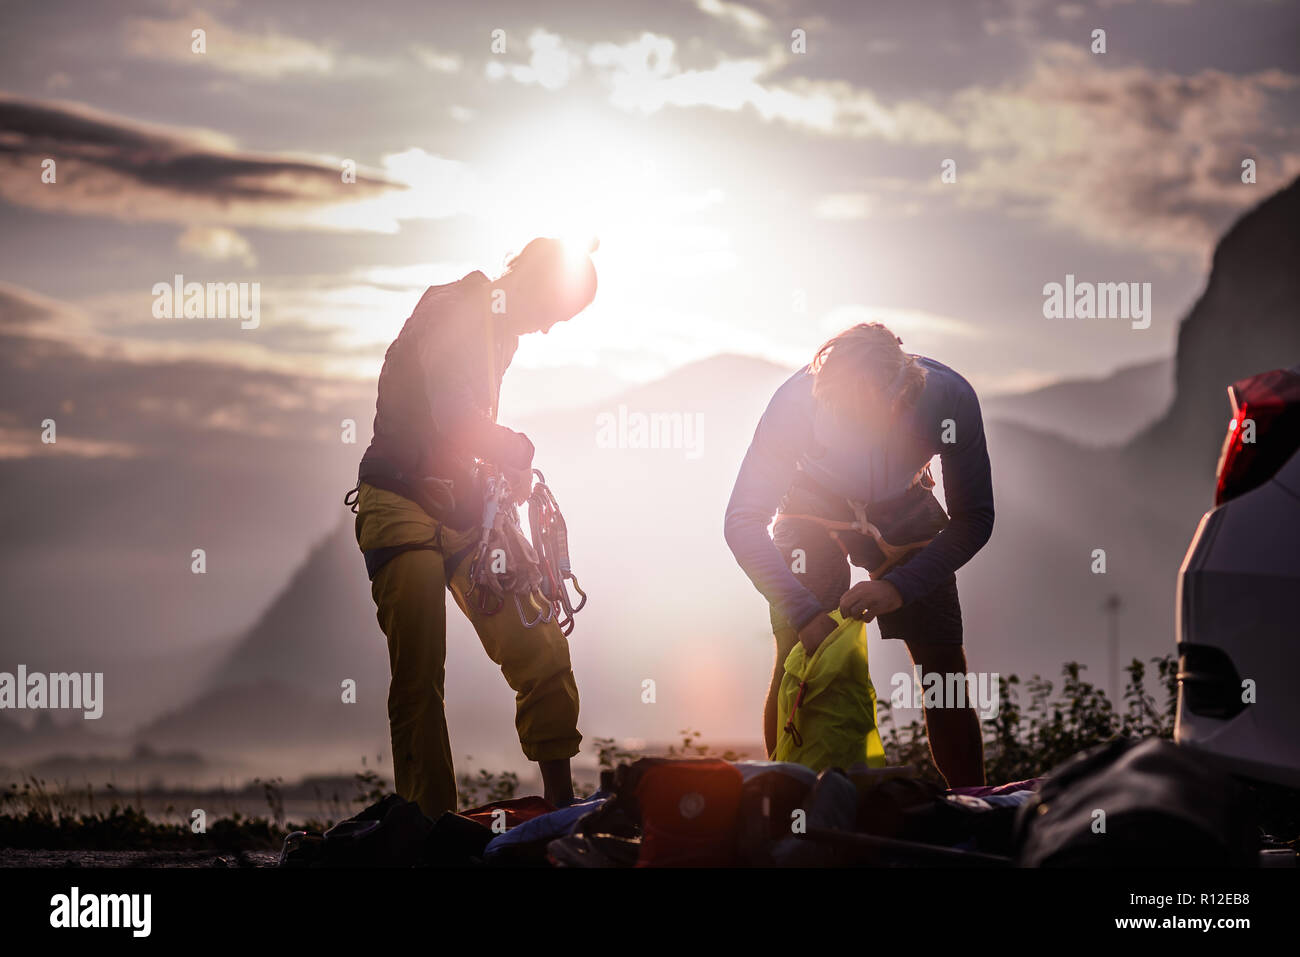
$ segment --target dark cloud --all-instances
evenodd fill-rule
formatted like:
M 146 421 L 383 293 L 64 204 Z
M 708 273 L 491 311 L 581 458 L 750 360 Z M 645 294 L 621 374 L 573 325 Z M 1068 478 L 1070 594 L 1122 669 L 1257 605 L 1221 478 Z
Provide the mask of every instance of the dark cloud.
M 129 220 L 157 220 L 189 223 L 213 221 L 289 226 L 308 224 L 323 207 L 366 199 L 403 186 L 375 173 L 358 170 L 355 183 L 343 183 L 340 164 L 321 159 L 239 151 L 228 138 L 205 130 L 152 126 L 69 103 L 36 101 L 0 94 L 0 196 L 12 203 L 53 211 L 114 216 Z M 55 160 L 56 182 L 42 182 L 42 162 Z

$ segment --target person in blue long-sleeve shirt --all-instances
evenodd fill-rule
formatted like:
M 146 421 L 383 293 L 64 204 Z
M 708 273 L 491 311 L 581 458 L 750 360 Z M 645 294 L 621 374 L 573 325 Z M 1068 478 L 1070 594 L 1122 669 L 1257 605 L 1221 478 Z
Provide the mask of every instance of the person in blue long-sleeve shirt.
M 764 731 L 769 754 L 776 746 L 776 702 L 785 658 L 797 639 L 811 652 L 836 628 L 828 613 L 838 607 L 843 615 L 879 621 L 883 638 L 902 639 L 922 673 L 967 673 L 955 572 L 989 540 L 995 520 L 991 473 L 978 399 L 969 382 L 939 361 L 903 352 L 900 340 L 879 322 L 854 326 L 827 342 L 810 365 L 797 372 L 777 390 L 761 419 L 740 470 L 725 516 L 725 538 L 741 567 L 769 602 L 777 647 L 776 665 L 765 708 Z M 984 783 L 981 732 L 973 707 L 926 709 L 927 728 L 935 764 L 953 788 Z M 940 455 L 947 511 L 933 494 L 928 464 Z M 868 570 L 871 579 L 850 587 L 850 563 Z

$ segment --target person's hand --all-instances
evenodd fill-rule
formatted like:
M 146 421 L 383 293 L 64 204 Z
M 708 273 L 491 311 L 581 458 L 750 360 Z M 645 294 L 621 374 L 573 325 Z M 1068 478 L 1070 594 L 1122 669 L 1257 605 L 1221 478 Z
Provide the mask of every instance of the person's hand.
M 828 614 L 819 614 L 806 624 L 798 633 L 798 638 L 805 647 L 807 654 L 811 656 L 827 637 L 835 631 L 838 625 Z
M 890 582 L 882 580 L 861 582 L 851 587 L 841 598 L 839 608 L 842 616 L 846 618 L 857 618 L 867 622 L 880 615 L 894 611 L 901 607 L 903 603 L 900 593 Z
M 531 468 L 527 469 L 507 469 L 502 469 L 502 476 L 510 488 L 512 501 L 516 505 L 522 505 L 528 500 L 531 490 L 533 476 Z

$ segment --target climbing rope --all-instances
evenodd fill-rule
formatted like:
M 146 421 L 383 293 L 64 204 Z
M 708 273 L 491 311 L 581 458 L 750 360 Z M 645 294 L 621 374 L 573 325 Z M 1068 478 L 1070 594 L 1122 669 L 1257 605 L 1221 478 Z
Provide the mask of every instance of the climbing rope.
M 480 470 L 484 502 L 478 547 L 468 572 L 471 585 L 468 596 L 485 615 L 498 614 L 509 596 L 525 628 L 556 620 L 565 637 L 573 631 L 575 614 L 585 606 L 587 598 L 572 570 L 568 547 L 567 527 L 555 499 L 539 469 L 533 471 L 537 478 L 527 501 L 532 540 L 524 534 L 514 500 L 515 494 L 502 474 L 487 465 Z M 575 607 L 565 582 L 570 582 L 581 599 Z

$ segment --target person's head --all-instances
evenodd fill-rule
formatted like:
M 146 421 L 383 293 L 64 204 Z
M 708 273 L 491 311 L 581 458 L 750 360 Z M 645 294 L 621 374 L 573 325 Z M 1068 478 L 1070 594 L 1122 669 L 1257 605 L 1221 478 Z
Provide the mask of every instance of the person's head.
M 503 307 L 508 327 L 517 336 L 539 331 L 545 333 L 555 324 L 573 317 L 593 301 L 597 286 L 595 267 L 589 255 L 598 245 L 594 240 L 587 249 L 553 238 L 535 238 L 507 262 L 505 271 L 493 286 L 504 293 Z
M 820 348 L 811 365 L 814 376 L 813 394 L 817 401 L 846 417 L 873 426 L 885 426 L 903 409 L 913 405 L 920 396 L 925 384 L 925 371 L 915 357 L 903 352 L 900 340 L 882 324 L 873 322 L 854 326 L 836 335 Z

